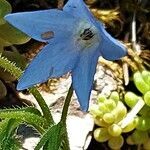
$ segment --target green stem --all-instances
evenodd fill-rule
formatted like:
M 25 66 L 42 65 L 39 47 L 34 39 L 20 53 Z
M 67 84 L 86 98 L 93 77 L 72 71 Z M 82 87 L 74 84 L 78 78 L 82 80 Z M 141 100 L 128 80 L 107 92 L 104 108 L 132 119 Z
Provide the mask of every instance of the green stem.
M 62 129 L 64 134 L 64 144 L 65 142 L 64 148 L 65 146 L 67 150 L 71 149 L 69 147 L 68 133 L 67 132 L 66 122 L 68 111 L 69 106 L 73 93 L 73 88 L 72 83 L 70 87 L 66 98 L 65 101 L 63 108 L 61 119 L 60 123 L 62 123 L 63 127 Z
M 61 118 L 61 122 L 66 122 L 67 115 L 69 106 L 71 99 L 71 98 L 73 94 L 73 88 L 72 83 L 71 85 L 68 92 L 67 97 L 66 97 L 63 109 Z
M 64 141 L 64 146 L 63 144 L 64 148 L 64 149 L 69 150 L 70 150 L 69 142 L 68 137 L 67 128 L 65 128 L 65 132 Z
M 39 105 L 40 106 L 44 116 L 47 121 L 50 125 L 53 124 L 54 124 L 54 123 L 50 110 L 47 105 L 41 94 L 39 92 L 34 86 L 32 89 L 31 87 L 29 91 L 33 94 L 33 95 L 37 101 Z M 12 62 L 7 59 L 7 58 L 0 56 L 0 67 L 1 67 L 5 70 L 7 71 L 17 79 L 19 79 L 23 72 L 20 68 L 15 65 L 16 64 Z
M 42 110 L 44 116 L 47 121 L 50 125 L 54 124 L 54 121 L 52 116 L 50 110 L 45 102 L 45 101 L 39 92 L 35 87 L 33 87 L 29 89 L 30 93 L 32 93 L 35 98 L 37 101 Z

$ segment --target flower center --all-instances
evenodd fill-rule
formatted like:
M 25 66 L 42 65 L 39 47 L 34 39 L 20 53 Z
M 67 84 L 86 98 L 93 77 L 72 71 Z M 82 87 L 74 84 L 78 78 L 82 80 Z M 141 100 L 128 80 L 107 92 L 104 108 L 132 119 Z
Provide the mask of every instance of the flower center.
M 74 37 L 75 43 L 79 48 L 81 50 L 85 50 L 83 49 L 88 48 L 94 46 L 94 47 L 99 44 L 101 40 L 98 33 L 98 29 L 92 24 L 86 21 L 82 21 L 84 20 L 80 21 L 78 25 L 77 24 L 76 29 L 74 33 Z
M 89 29 L 91 28 L 86 28 L 88 29 L 85 29 L 83 33 L 80 34 L 81 39 L 84 40 L 90 40 L 94 35 L 94 33 Z

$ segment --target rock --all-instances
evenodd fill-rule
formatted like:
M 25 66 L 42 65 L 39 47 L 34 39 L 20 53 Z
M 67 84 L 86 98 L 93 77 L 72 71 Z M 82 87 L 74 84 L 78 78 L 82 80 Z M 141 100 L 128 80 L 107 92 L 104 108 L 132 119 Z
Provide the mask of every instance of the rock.
M 40 139 L 39 137 L 29 137 L 25 139 L 23 145 L 23 149 L 20 150 L 34 150 L 35 145 L 36 146 Z
M 81 118 L 76 116 L 72 116 L 68 117 L 67 124 L 68 130 L 68 134 L 70 141 L 71 150 L 80 150 L 87 149 L 87 148 L 90 143 L 92 137 L 93 136 L 89 133 L 93 130 L 94 124 L 93 120 L 89 114 L 88 114 L 83 117 L 85 118 Z

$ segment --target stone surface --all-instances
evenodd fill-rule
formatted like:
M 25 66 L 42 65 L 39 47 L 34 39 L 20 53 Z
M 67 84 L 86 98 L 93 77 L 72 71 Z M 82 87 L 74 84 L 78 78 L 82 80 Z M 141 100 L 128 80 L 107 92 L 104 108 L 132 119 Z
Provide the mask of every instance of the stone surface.
M 70 116 L 67 121 L 68 121 L 67 124 L 68 130 L 68 134 L 70 141 L 71 150 L 74 150 L 78 148 L 79 149 L 86 149 L 86 146 L 89 145 L 90 139 L 92 138 L 90 134 L 89 133 L 93 130 L 94 124 L 93 120 L 90 115 L 86 114 L 88 115 L 83 116 L 85 117 L 83 118 L 72 116 Z M 88 138 L 88 142 L 87 140 Z
M 39 137 L 28 137 L 30 138 L 26 138 L 24 141 L 23 145 L 23 149 L 21 150 L 34 150 L 35 145 L 36 146 L 40 139 Z

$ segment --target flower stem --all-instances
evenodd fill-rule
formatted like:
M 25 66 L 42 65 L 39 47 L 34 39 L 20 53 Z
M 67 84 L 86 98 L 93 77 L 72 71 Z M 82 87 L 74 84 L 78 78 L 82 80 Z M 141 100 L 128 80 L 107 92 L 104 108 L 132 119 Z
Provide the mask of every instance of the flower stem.
M 39 105 L 42 111 L 45 118 L 49 124 L 50 125 L 54 124 L 54 121 L 52 116 L 50 110 L 45 102 L 45 101 L 42 96 L 39 92 L 35 87 L 33 87 L 29 89 L 30 93 L 32 93 L 32 94 L 35 98 Z
M 65 101 L 63 108 L 62 114 L 61 118 L 60 123 L 62 123 L 63 127 L 64 139 L 65 146 L 64 144 L 65 148 L 65 149 L 70 150 L 69 145 L 68 135 L 67 130 L 66 122 L 68 111 L 69 106 L 73 93 L 73 88 L 72 83 L 70 87 L 66 98 Z
M 71 85 L 68 92 L 67 97 L 66 97 L 63 109 L 61 118 L 61 122 L 66 122 L 67 115 L 69 106 L 71 99 L 71 98 L 73 94 L 73 88 L 72 83 Z

